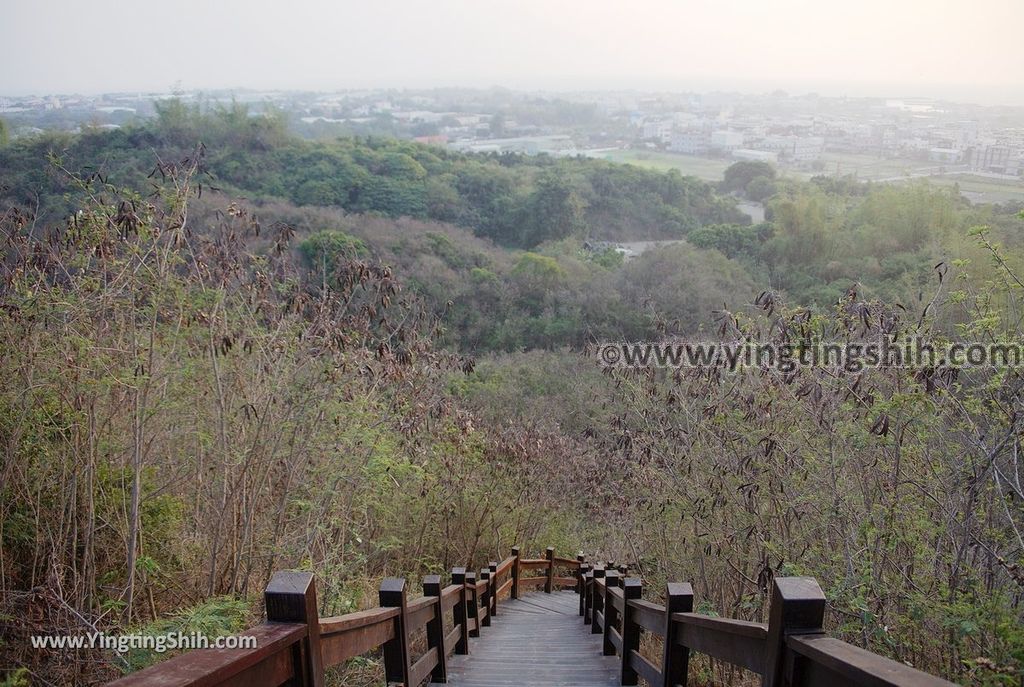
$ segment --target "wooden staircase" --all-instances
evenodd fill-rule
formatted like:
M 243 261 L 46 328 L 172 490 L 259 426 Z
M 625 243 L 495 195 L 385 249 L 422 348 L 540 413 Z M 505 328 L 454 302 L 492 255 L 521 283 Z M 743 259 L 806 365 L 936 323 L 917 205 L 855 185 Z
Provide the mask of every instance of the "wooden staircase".
M 191 651 L 109 684 L 118 687 L 322 687 L 326 669 L 372 651 L 381 653 L 387 683 L 415 687 L 430 683 L 469 687 L 623 685 L 647 684 L 660 687 L 687 685 L 690 654 L 697 652 L 759 674 L 766 687 L 852 687 L 856 685 L 915 687 L 947 687 L 953 684 L 828 636 L 823 629 L 826 600 L 815 579 L 804 576 L 774 579 L 768 624 L 694 614 L 694 592 L 688 583 L 669 583 L 663 593 L 664 605 L 645 599 L 642 579 L 628 576 L 628 568 L 557 557 L 550 547 L 543 558 L 525 559 L 515 547 L 510 556 L 475 573 L 456 567 L 447 586 L 437 574 L 423 578 L 422 596 L 411 601 L 405 579 L 386 578 L 379 589 L 379 607 L 341 616 L 319 617 L 313 574 L 304 572 L 278 572 L 265 591 L 267 621 L 242 634 L 258 638 L 255 649 L 208 649 Z M 641 638 L 645 634 L 660 638 L 661 650 L 641 654 Z

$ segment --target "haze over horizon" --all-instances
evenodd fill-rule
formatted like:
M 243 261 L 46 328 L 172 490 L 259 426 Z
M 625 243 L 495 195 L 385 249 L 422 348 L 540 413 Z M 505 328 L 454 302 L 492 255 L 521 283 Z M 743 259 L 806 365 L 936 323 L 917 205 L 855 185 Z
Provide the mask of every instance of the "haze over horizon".
M 188 90 L 239 88 L 287 90 L 331 90 L 361 88 L 505 87 L 523 90 L 709 90 L 817 92 L 826 95 L 897 97 L 921 96 L 985 104 L 1024 105 L 1024 57 L 1016 34 L 1024 24 L 1024 4 L 1018 0 L 982 0 L 968 4 L 947 0 L 865 0 L 857 4 L 795 0 L 672 1 L 652 0 L 612 6 L 573 0 L 550 5 L 534 0 L 493 8 L 465 0 L 441 0 L 426 7 L 385 0 L 373 4 L 311 0 L 282 3 L 229 0 L 212 5 L 195 0 L 129 4 L 100 0 L 88 5 L 60 0 L 13 0 L 0 31 L 0 60 L 16 67 L 0 75 L 0 93 L 8 95 L 81 92 L 166 91 L 175 83 Z

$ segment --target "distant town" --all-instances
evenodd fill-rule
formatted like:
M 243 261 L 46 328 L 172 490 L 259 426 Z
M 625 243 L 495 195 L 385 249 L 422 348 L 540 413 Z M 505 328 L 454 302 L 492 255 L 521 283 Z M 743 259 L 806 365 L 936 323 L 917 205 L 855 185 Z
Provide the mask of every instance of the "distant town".
M 973 202 L 1024 202 L 1024 108 L 983 106 L 918 98 L 847 98 L 789 94 L 589 92 L 531 93 L 494 88 L 487 90 L 453 89 L 422 91 L 364 90 L 327 93 L 232 91 L 0 97 L 0 113 L 14 138 L 37 135 L 49 130 L 76 132 L 86 128 L 115 129 L 155 115 L 158 101 L 175 97 L 199 107 L 245 107 L 249 116 L 281 113 L 295 132 L 314 139 L 356 134 L 397 136 L 466 152 L 539 154 L 594 157 L 666 169 L 714 180 L 735 160 L 759 160 L 775 164 L 785 173 L 806 177 L 817 175 L 850 176 L 862 180 L 898 182 L 921 178 L 956 187 Z

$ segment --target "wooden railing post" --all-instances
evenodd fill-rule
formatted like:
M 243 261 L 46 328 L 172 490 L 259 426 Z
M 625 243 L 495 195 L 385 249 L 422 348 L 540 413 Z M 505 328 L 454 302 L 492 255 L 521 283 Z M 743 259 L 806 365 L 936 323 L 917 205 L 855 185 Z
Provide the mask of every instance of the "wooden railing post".
M 589 580 L 588 578 L 591 568 L 590 564 L 585 563 L 581 563 L 579 571 L 579 615 L 583 617 L 585 624 L 589 622 L 587 615 L 587 596 Z
M 490 611 L 491 607 L 491 598 L 494 592 L 493 580 L 489 568 L 483 568 L 480 572 L 480 580 L 486 583 L 482 597 L 478 605 L 484 607 L 487 611 L 481 622 L 482 626 L 489 627 L 491 623 Z
M 407 629 L 407 597 L 405 580 L 401 578 L 385 578 L 382 583 L 379 592 L 379 602 L 381 607 L 396 607 L 400 609 L 394 620 L 394 637 L 383 644 L 383 653 L 385 668 L 385 678 L 387 683 L 399 683 L 408 686 L 410 681 L 410 662 Z
M 491 561 L 489 564 L 491 584 L 492 585 L 491 596 L 490 595 L 491 606 L 489 610 L 489 614 L 492 618 L 497 615 L 498 603 L 498 591 L 501 585 L 499 583 L 497 572 L 497 562 Z
M 581 613 L 585 625 L 591 624 L 591 598 L 593 582 L 593 568 L 589 563 L 583 577 L 583 592 L 581 596 Z
M 433 596 L 437 598 L 434 604 L 434 617 L 426 624 L 426 636 L 428 649 L 436 649 L 438 658 L 437 663 L 431 674 L 431 681 L 437 683 L 447 683 L 446 670 L 446 662 L 447 654 L 445 644 L 444 625 L 441 594 L 442 590 L 441 579 L 439 575 L 427 575 L 423 581 L 423 596 Z
M 679 684 L 685 687 L 687 682 L 689 655 L 689 649 L 676 643 L 677 631 L 681 627 L 672 621 L 672 613 L 687 613 L 693 611 L 693 591 L 690 583 L 668 583 L 666 593 L 666 613 L 664 633 L 664 645 L 662 667 L 662 685 L 654 687 L 674 687 Z
M 468 653 L 468 638 L 469 640 L 467 605 L 466 574 L 465 568 L 461 567 L 454 567 L 451 574 L 452 584 L 460 586 L 459 596 L 457 601 L 453 608 L 453 625 L 461 625 L 461 629 L 460 636 L 456 644 L 455 653 L 463 655 Z
M 602 628 L 603 640 L 603 654 L 607 656 L 614 656 L 616 652 L 614 644 L 612 643 L 610 633 L 617 623 L 617 613 L 612 596 L 611 590 L 618 587 L 620 582 L 618 570 L 607 570 L 605 573 L 605 592 L 603 602 L 604 623 Z
M 593 569 L 593 581 L 589 598 L 592 622 L 591 623 L 591 634 L 600 634 L 602 631 L 598 618 L 598 613 L 602 611 L 603 607 L 603 594 L 599 588 L 599 580 L 605 578 L 606 570 L 599 565 Z
M 774 579 L 768 627 L 765 662 L 765 670 L 762 683 L 763 687 L 781 687 L 784 683 L 784 675 L 786 667 L 786 652 L 785 639 L 788 635 L 803 634 L 822 634 L 825 608 L 825 597 L 814 577 L 784 577 Z
M 624 602 L 621 626 L 622 650 L 621 675 L 621 685 L 638 685 L 638 674 L 631 666 L 631 651 L 639 651 L 641 626 L 633 618 L 634 614 L 629 605 L 630 600 L 640 599 L 642 595 L 642 581 L 638 578 L 631 577 L 623 579 L 623 592 Z
M 475 572 L 466 572 L 465 577 L 465 587 L 467 594 L 467 613 L 468 621 L 472 620 L 475 626 L 469 630 L 469 637 L 475 638 L 480 636 L 479 603 L 479 597 L 476 588 L 477 581 Z
M 582 577 L 585 558 L 584 554 L 581 551 L 577 556 L 578 565 L 576 571 L 576 585 L 575 589 L 576 593 L 582 595 Z
M 547 572 L 544 591 L 549 594 L 552 592 L 554 572 L 554 548 L 549 546 L 546 550 L 547 568 L 546 574 Z
M 291 571 L 283 571 L 275 574 L 266 589 L 264 594 L 267 620 L 273 622 L 306 623 L 307 633 L 294 657 L 296 682 L 303 687 L 321 687 L 324 683 L 324 673 L 320 641 L 319 622 L 315 582 L 313 574 L 309 572 Z
M 514 600 L 519 598 L 520 561 L 520 548 L 517 546 L 511 548 L 511 553 L 514 559 L 512 569 L 512 581 L 511 595 Z

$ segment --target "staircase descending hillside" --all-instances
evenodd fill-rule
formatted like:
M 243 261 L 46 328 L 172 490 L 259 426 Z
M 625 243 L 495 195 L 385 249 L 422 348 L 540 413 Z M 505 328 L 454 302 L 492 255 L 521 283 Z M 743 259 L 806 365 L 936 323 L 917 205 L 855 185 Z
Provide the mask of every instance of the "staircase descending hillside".
M 452 657 L 447 666 L 447 684 L 462 687 L 515 687 L 526 684 L 541 686 L 616 686 L 620 684 L 619 677 L 620 662 L 614 657 L 602 655 L 602 637 L 581 631 L 578 610 L 578 595 L 570 591 L 556 591 L 550 594 L 531 592 L 502 604 L 486 640 L 473 648 L 470 654 Z
M 467 687 L 647 685 L 666 687 L 687 684 L 690 654 L 696 652 L 759 674 L 765 687 L 844 687 L 851 686 L 949 687 L 949 682 L 833 638 L 824 633 L 825 597 L 815 580 L 804 576 L 774 579 L 768 624 L 694 614 L 694 592 L 688 583 L 669 583 L 663 593 L 664 605 L 644 600 L 642 579 L 628 576 L 628 567 L 557 557 L 549 547 L 544 558 L 526 559 L 514 548 L 511 556 L 476 573 L 455 567 L 447 587 L 436 574 L 423 578 L 423 596 L 410 601 L 405 580 L 390 577 L 380 584 L 379 607 L 341 616 L 319 618 L 313 575 L 305 572 L 278 572 L 265 591 L 267 622 L 243 633 L 257 638 L 257 648 L 195 650 L 111 683 L 109 687 L 320 687 L 325 684 L 325 669 L 366 653 L 381 651 L 387 683 L 415 687 L 428 683 Z M 641 635 L 661 637 L 661 649 L 641 653 Z

